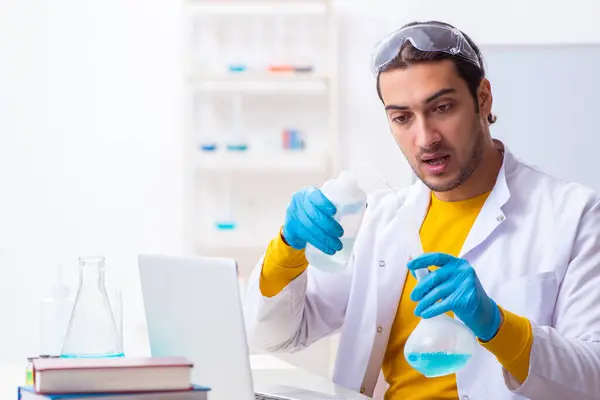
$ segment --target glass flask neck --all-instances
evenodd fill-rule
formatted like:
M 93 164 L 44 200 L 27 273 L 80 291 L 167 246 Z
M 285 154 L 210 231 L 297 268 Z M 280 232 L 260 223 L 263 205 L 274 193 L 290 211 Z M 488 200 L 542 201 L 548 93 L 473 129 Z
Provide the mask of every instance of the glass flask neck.
M 92 256 L 88 257 L 79 257 L 80 275 L 80 286 L 83 287 L 95 286 L 104 287 L 104 274 L 105 258 L 100 256 Z

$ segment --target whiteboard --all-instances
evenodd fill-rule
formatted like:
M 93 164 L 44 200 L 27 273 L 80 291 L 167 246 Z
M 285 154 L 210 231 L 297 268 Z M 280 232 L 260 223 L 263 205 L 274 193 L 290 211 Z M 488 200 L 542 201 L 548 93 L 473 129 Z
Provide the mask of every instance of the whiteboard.
M 516 156 L 527 163 L 537 166 L 549 174 L 584 184 L 600 191 L 600 134 L 599 130 L 600 112 L 600 45 L 488 45 L 481 48 L 485 61 L 494 99 L 493 110 L 499 120 L 491 126 L 492 136 L 503 141 Z

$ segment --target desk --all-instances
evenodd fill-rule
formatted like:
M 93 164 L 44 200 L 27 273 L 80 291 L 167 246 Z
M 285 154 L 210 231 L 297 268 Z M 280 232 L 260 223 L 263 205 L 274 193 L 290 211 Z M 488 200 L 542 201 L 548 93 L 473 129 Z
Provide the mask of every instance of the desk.
M 22 365 L 14 364 L 8 364 L 0 363 L 0 399 L 12 400 L 17 398 L 17 387 L 25 382 L 25 377 L 26 359 Z
M 326 379 L 303 370 L 282 361 L 274 357 L 266 355 L 251 355 L 250 358 L 254 383 L 257 390 L 277 385 L 294 386 L 309 390 L 326 393 L 332 395 L 339 394 L 337 395 L 357 396 L 356 393 L 339 387 Z M 16 400 L 17 387 L 23 384 L 25 379 L 25 361 L 21 364 L 10 363 L 6 364 L 0 362 L 0 399 L 5 400 Z

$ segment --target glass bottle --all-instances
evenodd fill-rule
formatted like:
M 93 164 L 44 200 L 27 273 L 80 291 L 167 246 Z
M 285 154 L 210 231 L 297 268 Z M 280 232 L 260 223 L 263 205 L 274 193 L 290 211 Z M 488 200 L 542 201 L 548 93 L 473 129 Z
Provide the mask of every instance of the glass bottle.
M 87 358 L 116 357 L 123 356 L 122 341 L 114 317 L 105 286 L 105 258 L 101 256 L 95 257 L 79 257 L 79 286 L 69 324 L 62 349 L 61 357 L 74 358 Z
M 340 238 L 343 248 L 333 255 L 326 254 L 309 243 L 306 246 L 306 258 L 311 266 L 326 272 L 336 272 L 340 271 L 346 267 L 350 258 L 356 238 L 360 228 L 367 205 L 367 194 L 359 187 L 357 178 L 353 172 L 349 171 L 342 171 L 338 177 L 325 182 L 321 189 L 323 193 L 332 203 L 336 208 L 335 220 L 338 221 L 344 232 L 343 236 Z
M 63 343 L 73 309 L 73 299 L 70 295 L 70 291 L 63 278 L 62 268 L 59 264 L 56 269 L 56 279 L 51 288 L 51 296 L 44 298 L 40 305 L 40 355 L 52 356 L 56 356 L 60 355 Z

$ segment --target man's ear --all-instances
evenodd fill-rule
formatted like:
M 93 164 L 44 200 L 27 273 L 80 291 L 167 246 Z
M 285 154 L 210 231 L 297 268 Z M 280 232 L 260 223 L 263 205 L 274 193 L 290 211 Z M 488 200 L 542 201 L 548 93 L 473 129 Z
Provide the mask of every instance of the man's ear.
M 486 117 L 491 113 L 493 101 L 493 98 L 491 90 L 491 83 L 487 78 L 483 78 L 479 86 L 478 93 L 479 109 L 481 115 Z

